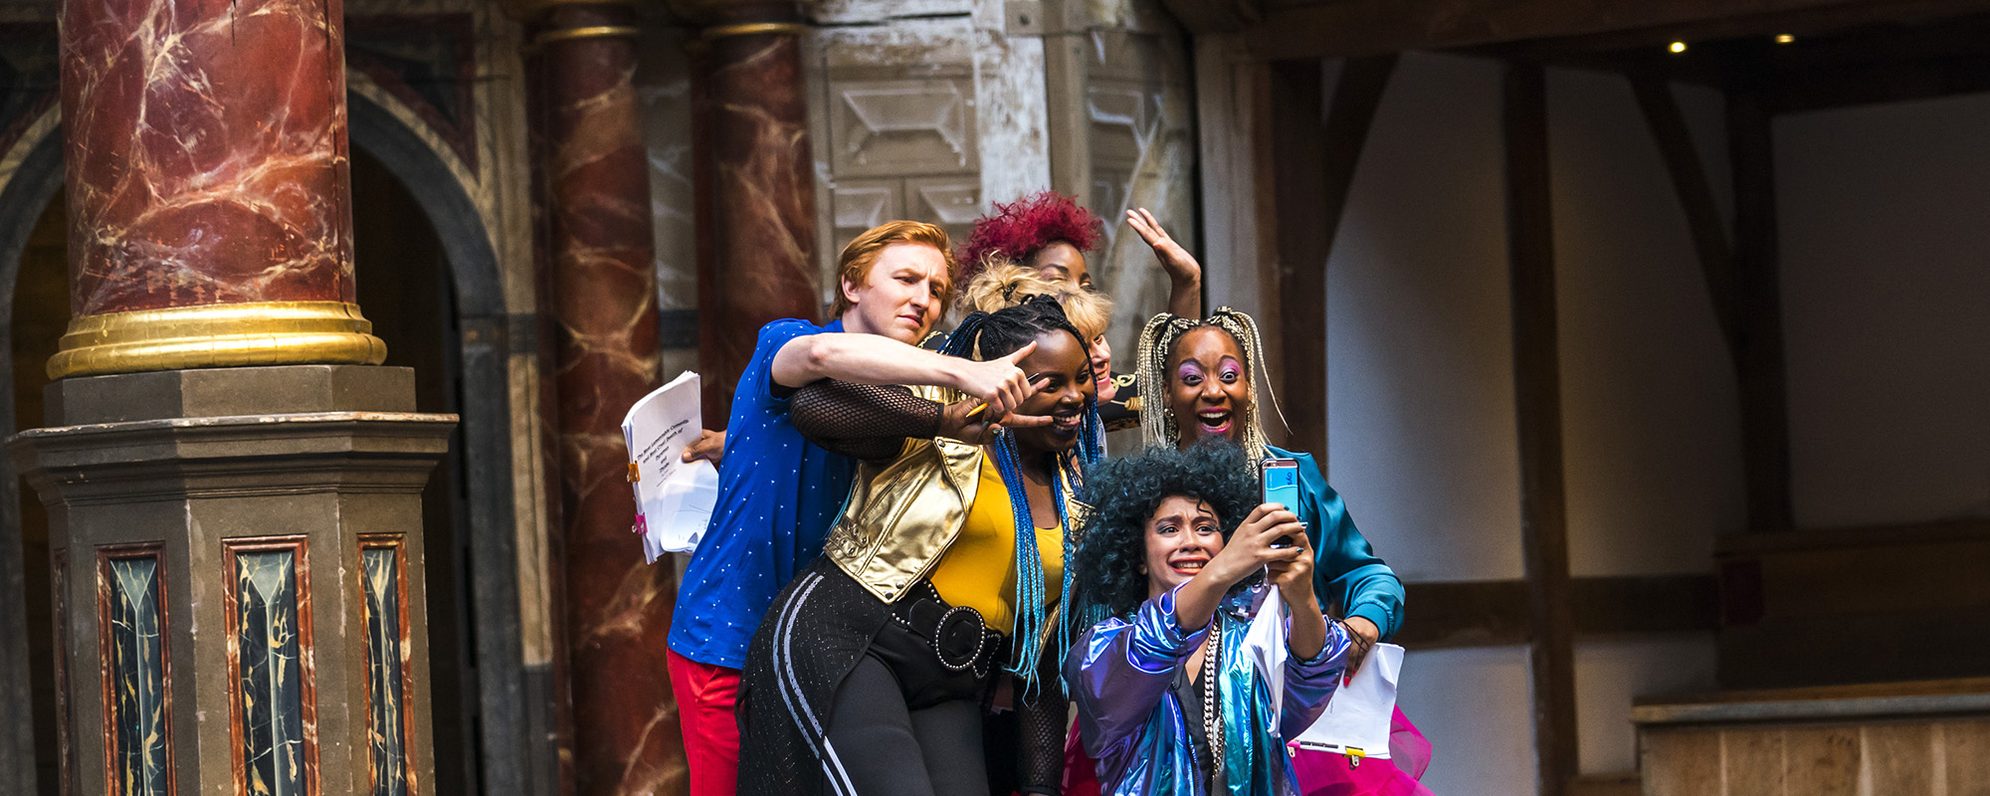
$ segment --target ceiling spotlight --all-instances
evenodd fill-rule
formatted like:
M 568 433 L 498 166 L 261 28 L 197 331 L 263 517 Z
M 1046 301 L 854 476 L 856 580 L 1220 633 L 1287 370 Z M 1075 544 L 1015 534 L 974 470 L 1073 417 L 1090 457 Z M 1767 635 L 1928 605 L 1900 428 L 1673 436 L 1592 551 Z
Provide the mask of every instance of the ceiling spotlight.
M 1789 44 L 1795 41 L 1794 35 L 1785 33 L 1786 34 L 1779 34 L 1774 37 L 1774 41 L 1779 44 Z
M 1667 48 L 1669 52 L 1676 55 L 1684 53 L 1689 46 L 1683 41 L 1674 40 Z

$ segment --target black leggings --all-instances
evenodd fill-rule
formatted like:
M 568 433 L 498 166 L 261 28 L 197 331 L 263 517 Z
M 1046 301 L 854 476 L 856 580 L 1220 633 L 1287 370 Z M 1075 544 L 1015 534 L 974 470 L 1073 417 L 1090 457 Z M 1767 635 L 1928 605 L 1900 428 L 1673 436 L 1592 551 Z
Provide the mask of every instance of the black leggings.
M 891 620 L 835 692 L 826 734 L 840 771 L 862 796 L 987 795 L 988 783 L 983 755 L 981 696 L 985 683 L 968 672 L 951 672 L 942 667 L 925 640 Z

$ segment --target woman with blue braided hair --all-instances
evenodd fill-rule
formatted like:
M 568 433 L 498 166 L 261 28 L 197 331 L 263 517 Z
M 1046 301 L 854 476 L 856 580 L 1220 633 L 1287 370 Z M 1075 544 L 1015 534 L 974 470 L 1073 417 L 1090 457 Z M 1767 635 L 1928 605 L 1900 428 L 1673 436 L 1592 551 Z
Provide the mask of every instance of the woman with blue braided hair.
M 1334 691 L 1352 645 L 1344 626 L 1328 622 L 1314 597 L 1311 548 L 1298 517 L 1281 506 L 1257 503 L 1257 489 L 1239 449 L 1226 441 L 1207 441 L 1184 450 L 1156 448 L 1095 467 L 1086 492 L 1094 507 L 1072 563 L 1076 585 L 1068 615 L 1075 624 L 1093 620 L 1065 659 L 1064 672 L 1078 709 L 1078 730 L 1106 793 L 1129 796 L 1226 793 L 1248 796 L 1295 796 L 1299 791 L 1284 745 L 1320 715 Z M 1284 649 L 1254 649 L 1247 630 L 1261 611 L 1289 612 Z
M 1063 567 L 1082 513 L 1074 498 L 1085 464 L 1099 455 L 1093 378 L 1083 335 L 1072 328 L 1056 300 L 1040 296 L 992 313 L 970 314 L 949 338 L 946 353 L 981 360 L 1015 356 L 1034 390 L 1005 417 L 944 389 L 877 387 L 822 381 L 796 391 L 790 408 L 796 427 L 813 441 L 864 460 L 848 503 L 817 561 L 786 587 L 762 622 L 751 646 L 740 693 L 740 793 L 980 794 L 988 791 L 981 736 L 982 710 L 1000 680 L 1013 678 L 1024 734 L 1019 775 L 1023 792 L 1057 793 L 1066 708 L 1054 674 L 1064 648 L 1055 610 L 1069 583 Z

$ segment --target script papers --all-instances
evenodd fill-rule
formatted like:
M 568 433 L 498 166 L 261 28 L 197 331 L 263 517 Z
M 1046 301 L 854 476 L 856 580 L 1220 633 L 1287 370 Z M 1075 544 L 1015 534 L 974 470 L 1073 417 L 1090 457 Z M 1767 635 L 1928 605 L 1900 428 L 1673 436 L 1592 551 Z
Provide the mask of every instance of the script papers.
M 1278 733 L 1283 709 L 1283 685 L 1285 662 L 1289 655 L 1287 643 L 1289 617 L 1284 602 L 1276 590 L 1266 585 L 1267 593 L 1247 629 L 1242 649 L 1253 663 L 1266 684 L 1271 698 L 1272 712 L 1268 732 Z
M 700 401 L 701 380 L 697 373 L 686 371 L 673 380 L 634 403 L 621 424 L 630 458 L 629 477 L 634 489 L 637 509 L 633 530 L 641 534 L 646 562 L 652 563 L 667 552 L 692 552 L 702 537 L 716 503 L 718 476 L 715 466 L 703 459 L 685 463 L 681 458 L 684 448 L 697 440 L 702 429 Z
M 1336 692 L 1323 715 L 1297 739 L 1299 747 L 1359 757 L 1388 758 L 1390 729 L 1404 651 L 1402 646 L 1378 642 L 1368 654 L 1360 669 Z
M 1391 644 L 1377 644 L 1369 653 L 1361 668 L 1335 692 L 1322 716 L 1295 740 L 1300 747 L 1359 757 L 1389 758 L 1388 740 L 1404 648 Z M 1287 644 L 1289 618 L 1283 602 L 1275 591 L 1265 598 L 1247 629 L 1243 647 L 1273 696 L 1270 732 L 1277 732 L 1282 712 L 1284 664 L 1290 653 Z

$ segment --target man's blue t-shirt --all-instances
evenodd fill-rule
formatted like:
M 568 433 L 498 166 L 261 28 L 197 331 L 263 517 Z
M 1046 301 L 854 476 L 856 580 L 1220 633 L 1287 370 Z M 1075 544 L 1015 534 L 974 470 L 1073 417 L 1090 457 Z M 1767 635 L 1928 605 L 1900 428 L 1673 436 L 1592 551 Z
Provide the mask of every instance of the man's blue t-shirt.
M 771 370 L 776 353 L 788 342 L 807 335 L 844 331 L 840 319 L 822 327 L 801 319 L 783 319 L 764 326 L 734 395 L 720 470 L 715 510 L 705 535 L 691 560 L 677 598 L 667 645 L 679 655 L 704 664 L 741 669 L 754 631 L 779 591 L 818 554 L 851 489 L 855 460 L 808 442 L 789 422 L 787 391 L 774 382 Z

